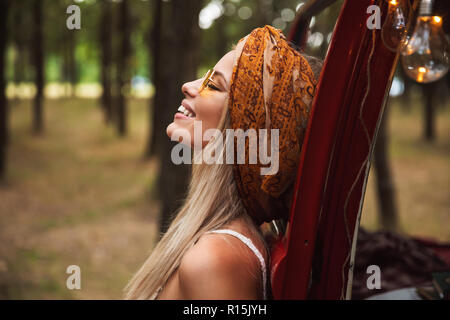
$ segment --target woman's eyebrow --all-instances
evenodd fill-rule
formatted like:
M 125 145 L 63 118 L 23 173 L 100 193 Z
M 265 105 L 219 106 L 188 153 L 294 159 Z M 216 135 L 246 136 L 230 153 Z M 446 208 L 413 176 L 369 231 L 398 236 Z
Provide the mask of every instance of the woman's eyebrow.
M 214 70 L 214 72 L 213 77 L 217 75 L 218 76 L 222 78 L 226 85 L 227 88 L 228 86 L 228 84 L 225 77 L 223 73 L 217 70 Z

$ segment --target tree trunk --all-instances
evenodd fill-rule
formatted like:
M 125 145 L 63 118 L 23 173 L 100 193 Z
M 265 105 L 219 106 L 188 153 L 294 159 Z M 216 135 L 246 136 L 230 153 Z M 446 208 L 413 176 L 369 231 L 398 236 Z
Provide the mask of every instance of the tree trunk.
M 34 24 L 33 47 L 33 59 L 35 70 L 35 76 L 36 94 L 34 98 L 33 109 L 33 132 L 40 135 L 43 131 L 43 108 L 42 104 L 44 84 L 44 64 L 43 41 L 43 31 L 42 10 L 43 0 L 34 0 L 33 5 L 33 20 Z
M 261 0 L 257 0 L 257 8 L 256 12 L 257 16 L 256 21 L 258 21 L 258 26 L 264 27 L 263 26 L 268 24 L 272 24 L 274 7 L 274 3 L 272 3 L 272 1 Z
M 395 190 L 392 178 L 391 169 L 389 164 L 388 147 L 388 121 L 389 109 L 387 105 L 384 111 L 382 122 L 380 125 L 374 152 L 374 162 L 376 178 L 377 193 L 380 222 L 382 229 L 394 231 L 398 229 L 398 221 L 395 197 Z
M 126 100 L 129 88 L 130 77 L 129 62 L 131 50 L 131 37 L 129 15 L 129 0 L 123 0 L 120 4 L 120 16 L 119 20 L 120 40 L 120 52 L 118 64 L 118 86 L 117 123 L 118 135 L 124 137 L 127 133 L 127 112 L 126 107 L 127 102 Z
M 158 130 L 165 132 L 165 127 L 173 121 L 174 114 L 182 99 L 181 85 L 185 82 L 195 80 L 198 62 L 198 52 L 200 36 L 198 22 L 198 15 L 203 3 L 203 0 L 172 0 L 170 4 L 170 15 L 169 24 L 164 24 L 162 29 L 163 35 L 164 50 L 161 54 L 161 65 L 165 67 L 161 71 L 160 83 L 157 85 L 158 99 L 155 95 L 155 110 L 159 117 L 160 121 Z M 162 209 L 159 224 L 161 234 L 166 231 L 171 221 L 172 215 L 179 206 L 186 193 L 189 173 L 188 167 L 184 165 L 175 165 L 171 160 L 171 149 L 175 143 L 166 137 L 161 140 L 160 155 L 161 164 L 157 183 Z
M 424 111 L 424 139 L 427 141 L 434 141 L 435 137 L 435 107 L 433 102 L 433 97 L 436 91 L 437 86 L 437 82 L 433 82 L 426 84 L 422 85 L 423 94 L 425 98 Z
M 6 170 L 7 152 L 8 123 L 8 108 L 6 94 L 5 96 L 6 82 L 5 76 L 7 37 L 8 37 L 7 20 L 9 5 L 10 4 L 9 0 L 0 0 L 0 30 L 2 30 L 0 33 L 0 180 L 4 179 Z
M 112 49 L 111 42 L 111 11 L 111 5 L 109 1 L 102 1 L 101 6 L 102 10 L 100 28 L 101 61 L 101 79 L 103 91 L 101 98 L 101 104 L 103 109 L 104 115 L 104 119 L 105 123 L 109 123 L 112 118 L 112 106 L 111 87 L 111 59 L 112 61 L 111 53 Z
M 401 66 L 400 66 L 398 70 L 404 85 L 404 90 L 403 94 L 400 98 L 400 102 L 401 108 L 405 113 L 409 113 L 411 110 L 411 103 L 412 99 L 411 94 L 413 89 L 414 81 L 408 76 L 406 74 Z
M 218 58 L 218 60 L 222 58 L 222 56 L 226 54 L 231 48 L 227 47 L 228 41 L 227 42 L 226 28 L 229 22 L 228 20 L 229 20 L 227 16 L 223 15 L 215 21 L 217 33 L 216 34 L 216 50 Z
M 75 56 L 76 42 L 76 31 L 72 30 L 68 30 L 65 32 L 64 43 L 64 52 L 63 56 L 65 89 L 66 89 L 65 95 L 69 97 L 74 97 L 75 93 L 75 86 L 77 82 L 77 72 Z
M 154 22 L 151 32 L 149 32 L 150 38 L 148 41 L 149 48 L 153 55 L 153 62 L 151 66 L 151 72 L 153 79 L 153 84 L 155 87 L 155 93 L 153 99 L 150 99 L 149 104 L 149 120 L 147 145 L 144 157 L 146 158 L 160 154 L 158 144 L 162 139 L 162 129 L 160 116 L 156 111 L 156 105 L 159 105 L 161 97 L 161 84 L 160 75 L 162 67 L 160 63 L 161 59 L 161 52 L 164 51 L 163 46 L 166 44 L 161 41 L 162 37 L 163 9 L 163 0 L 154 0 L 153 16 Z
M 24 26 L 23 12 L 24 8 L 22 2 L 16 2 L 15 5 L 11 4 L 11 8 L 10 10 L 13 15 L 13 21 L 12 21 L 14 33 L 11 35 L 13 43 L 15 48 L 14 65 L 14 82 L 15 86 L 14 105 L 18 102 L 19 97 L 16 91 L 22 81 L 23 82 L 25 79 L 25 75 L 26 61 L 25 57 L 26 43 Z

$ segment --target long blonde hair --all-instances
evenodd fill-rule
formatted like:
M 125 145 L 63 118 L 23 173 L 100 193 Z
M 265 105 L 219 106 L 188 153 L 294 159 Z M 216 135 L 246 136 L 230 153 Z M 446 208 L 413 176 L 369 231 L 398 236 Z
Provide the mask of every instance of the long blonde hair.
M 151 299 L 158 289 L 164 284 L 179 265 L 184 254 L 205 232 L 222 227 L 235 218 L 242 217 L 249 222 L 250 229 L 254 235 L 264 238 L 248 216 L 239 196 L 233 176 L 233 169 L 231 164 L 206 164 L 202 160 L 200 164 L 193 164 L 192 174 L 188 189 L 188 193 L 185 201 L 168 229 L 143 265 L 133 277 L 125 288 L 125 299 Z M 230 122 L 228 108 L 226 102 L 218 128 L 224 137 Z M 214 150 L 218 140 L 214 139 L 206 145 L 203 151 L 208 152 Z M 221 151 L 223 157 L 225 147 Z

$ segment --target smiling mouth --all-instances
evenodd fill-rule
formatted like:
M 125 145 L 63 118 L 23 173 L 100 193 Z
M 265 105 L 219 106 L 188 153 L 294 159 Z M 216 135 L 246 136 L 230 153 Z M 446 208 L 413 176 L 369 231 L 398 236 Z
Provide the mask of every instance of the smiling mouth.
M 178 112 L 186 116 L 191 118 L 195 118 L 196 115 L 188 110 L 183 106 L 182 105 L 178 108 Z

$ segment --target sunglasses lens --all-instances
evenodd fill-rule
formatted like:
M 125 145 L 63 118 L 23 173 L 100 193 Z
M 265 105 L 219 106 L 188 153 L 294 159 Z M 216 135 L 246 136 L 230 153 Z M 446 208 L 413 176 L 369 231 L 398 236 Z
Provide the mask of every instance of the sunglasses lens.
M 206 86 L 208 82 L 212 72 L 212 70 L 208 70 L 205 75 L 204 78 L 204 80 L 201 86 L 199 91 L 202 91 Z

